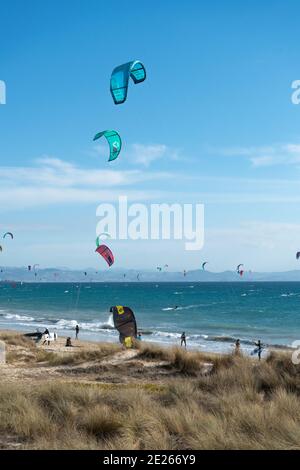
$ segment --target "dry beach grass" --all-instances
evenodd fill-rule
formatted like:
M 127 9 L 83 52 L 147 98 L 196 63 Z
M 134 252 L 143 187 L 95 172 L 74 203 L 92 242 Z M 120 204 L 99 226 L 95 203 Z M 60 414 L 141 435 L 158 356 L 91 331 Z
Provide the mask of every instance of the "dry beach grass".
M 271 353 L 267 359 L 261 362 L 241 356 L 218 356 L 142 344 L 138 350 L 123 351 L 119 345 L 78 342 L 70 353 L 63 345 L 63 340 L 54 347 L 43 349 L 14 333 L 1 333 L 0 338 L 7 343 L 7 364 L 0 366 L 2 378 L 0 386 L 0 448 L 50 449 L 300 449 L 300 366 L 292 365 L 290 353 Z

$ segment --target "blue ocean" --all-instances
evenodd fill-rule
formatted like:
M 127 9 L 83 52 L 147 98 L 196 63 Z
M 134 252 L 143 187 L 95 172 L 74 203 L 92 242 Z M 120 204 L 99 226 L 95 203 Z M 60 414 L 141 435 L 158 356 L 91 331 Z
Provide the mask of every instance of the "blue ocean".
M 294 340 L 300 340 L 300 283 L 295 282 L 219 283 L 105 283 L 35 283 L 0 283 L 0 329 L 15 329 L 27 332 L 42 331 L 46 326 L 51 331 L 57 331 L 58 335 L 73 335 L 76 324 L 80 325 L 80 338 L 99 341 L 118 341 L 118 335 L 114 328 L 109 310 L 111 305 L 126 305 L 131 307 L 135 313 L 138 326 L 144 341 L 172 345 L 179 344 L 181 333 L 185 330 L 188 348 L 206 351 L 230 352 L 237 337 L 241 340 L 242 347 L 246 352 L 253 350 L 253 342 L 259 339 L 266 345 L 281 347 L 290 346 Z

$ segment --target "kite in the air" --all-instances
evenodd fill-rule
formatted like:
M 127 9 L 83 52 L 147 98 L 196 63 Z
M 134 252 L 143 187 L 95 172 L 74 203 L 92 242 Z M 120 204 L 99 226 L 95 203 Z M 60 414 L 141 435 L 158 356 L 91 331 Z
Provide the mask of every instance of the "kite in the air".
M 121 151 L 122 143 L 120 136 L 116 131 L 112 130 L 106 130 L 96 134 L 93 140 L 97 140 L 103 136 L 105 137 L 109 145 L 110 149 L 110 155 L 108 161 L 112 161 L 116 159 Z
M 105 245 L 99 245 L 95 251 L 101 255 L 105 260 L 110 268 L 114 262 L 114 257 L 112 251 Z
M 243 276 L 244 272 L 244 270 L 240 268 L 244 265 L 243 264 L 239 264 L 236 269 L 237 273 L 241 276 Z
M 159 271 L 162 271 L 162 267 L 157 266 L 159 267 L 155 268 Z
M 118 330 L 120 342 L 126 346 L 124 347 L 131 348 L 133 345 L 133 341 L 137 336 L 137 326 L 134 314 L 132 310 L 128 307 L 122 306 L 114 306 L 110 308 L 110 311 L 113 315 L 114 327 Z
M 3 250 L 2 246 L 0 244 L 0 252 L 4 251 Z
M 110 238 L 110 234 L 105 232 L 101 233 L 96 239 L 96 246 L 99 247 L 101 243 L 100 242 L 103 237 L 108 238 Z
M 206 264 L 208 264 L 207 260 L 206 262 L 203 262 L 202 265 L 202 270 L 206 270 L 205 269 Z
M 14 238 L 13 234 L 10 232 L 6 232 L 3 236 L 4 240 L 6 237 L 6 236 L 10 236 L 12 240 Z
M 300 254 L 299 250 L 296 254 L 296 259 L 298 260 L 300 258 Z
M 146 78 L 146 71 L 144 65 L 140 61 L 136 60 L 121 65 L 116 67 L 113 71 L 111 77 L 110 86 L 110 90 L 115 104 L 121 104 L 126 101 L 129 82 L 130 77 L 135 84 L 143 82 Z

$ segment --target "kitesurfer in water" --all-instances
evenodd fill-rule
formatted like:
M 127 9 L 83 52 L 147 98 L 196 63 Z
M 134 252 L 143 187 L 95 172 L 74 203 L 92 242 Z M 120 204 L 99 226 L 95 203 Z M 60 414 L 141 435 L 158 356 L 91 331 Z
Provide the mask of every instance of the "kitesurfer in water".
M 184 331 L 181 336 L 181 348 L 184 344 L 185 349 L 186 347 L 186 336 Z
M 76 338 L 77 340 L 78 338 L 79 331 L 80 329 L 78 323 L 75 328 Z

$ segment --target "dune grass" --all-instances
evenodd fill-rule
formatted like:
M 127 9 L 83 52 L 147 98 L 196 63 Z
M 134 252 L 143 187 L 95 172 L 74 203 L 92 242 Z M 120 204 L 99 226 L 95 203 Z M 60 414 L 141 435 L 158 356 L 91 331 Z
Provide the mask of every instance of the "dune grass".
M 36 361 L 39 363 L 43 363 L 48 366 L 71 365 L 75 365 L 86 362 L 95 361 L 101 360 L 120 351 L 121 349 L 119 345 L 112 343 L 104 343 L 97 345 L 96 349 L 90 350 L 79 350 L 79 351 L 70 349 L 70 351 L 66 353 L 62 354 L 57 353 L 41 349 L 37 350 L 36 357 Z
M 272 353 L 268 359 L 260 362 L 241 356 L 209 356 L 198 353 L 187 353 L 180 349 L 166 349 L 144 345 L 139 352 L 139 358 L 152 361 L 166 361 L 177 372 L 160 386 L 130 382 L 129 386 L 112 384 L 91 386 L 81 383 L 67 383 L 62 381 L 39 382 L 39 386 L 23 384 L 0 383 L 0 447 L 2 434 L 13 436 L 24 449 L 236 449 L 300 449 L 300 366 L 293 365 L 289 354 Z M 201 363 L 209 358 L 214 364 L 209 374 L 197 374 Z M 98 356 L 109 351 L 100 349 L 93 359 L 98 360 Z
M 0 340 L 5 342 L 8 345 L 16 346 L 20 346 L 32 349 L 33 347 L 34 349 L 34 344 L 30 339 L 19 333 L 6 332 L 4 331 L 5 332 L 0 332 Z
M 0 332 L 0 340 L 4 342 L 7 346 L 6 361 L 9 364 L 20 362 L 33 364 L 36 363 L 42 364 L 46 366 L 75 365 L 89 361 L 97 361 L 121 351 L 121 346 L 113 343 L 103 343 L 94 345 L 94 348 L 90 350 L 84 349 L 70 348 L 68 352 L 64 351 L 63 353 L 49 351 L 49 350 L 37 347 L 36 343 L 31 339 L 19 333 L 9 332 Z
M 177 371 L 181 374 L 189 376 L 195 376 L 200 372 L 204 362 L 221 361 L 222 359 L 218 356 L 208 355 L 198 352 L 191 352 L 187 353 L 183 348 L 178 347 L 170 348 L 144 343 L 139 346 L 138 358 L 148 360 L 158 360 L 167 363 L 167 366 Z

